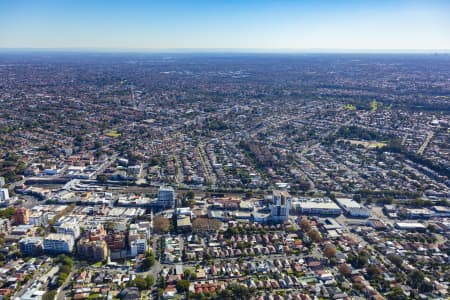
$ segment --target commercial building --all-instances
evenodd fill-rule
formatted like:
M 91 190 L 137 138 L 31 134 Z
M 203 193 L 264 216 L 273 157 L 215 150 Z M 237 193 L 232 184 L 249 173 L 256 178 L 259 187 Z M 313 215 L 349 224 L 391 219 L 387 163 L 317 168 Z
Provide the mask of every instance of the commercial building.
M 22 254 L 25 255 L 36 256 L 41 254 L 43 249 L 43 238 L 41 237 L 25 237 L 19 241 L 20 249 Z
M 33 212 L 29 217 L 29 223 L 30 225 L 41 226 L 46 226 L 48 223 L 48 212 L 36 211 L 38 212 Z
M 305 198 L 303 197 L 293 202 L 293 207 L 298 213 L 308 215 L 332 215 L 336 216 L 340 215 L 342 211 L 337 204 L 328 198 Z
M 387 228 L 386 224 L 381 220 L 380 219 L 372 218 L 367 220 L 367 225 L 377 230 L 386 230 Z
M 17 225 L 26 225 L 30 223 L 29 221 L 30 211 L 26 208 L 22 207 L 15 209 L 14 219 L 14 223 Z
M 407 208 L 406 211 L 406 217 L 410 219 L 428 219 L 432 217 L 433 216 L 433 212 L 430 210 L 426 208 Z
M 186 216 L 191 217 L 192 215 L 192 213 L 191 208 L 187 207 L 180 207 L 182 208 L 177 208 L 176 212 L 177 216 Z
M 424 224 L 416 222 L 399 222 L 395 223 L 395 228 L 400 229 L 398 230 L 415 231 L 420 231 L 422 232 L 426 230 L 426 228 Z
M 181 231 L 186 232 L 190 231 L 192 228 L 190 217 L 180 215 L 180 216 L 177 217 L 177 230 Z
M 445 218 L 450 217 L 450 209 L 449 207 L 441 206 L 433 206 L 432 208 L 435 217 L 441 217 Z
M 289 211 L 291 207 L 291 203 L 292 199 L 290 195 L 287 191 L 274 190 L 272 194 L 272 203 L 270 206 L 271 216 L 271 220 L 274 222 L 284 222 L 288 220 L 289 216 Z
M 143 224 L 142 228 L 140 223 L 138 224 L 130 224 L 130 226 L 128 234 L 128 240 L 129 242 L 140 239 L 144 239 L 146 240 L 150 238 L 150 236 L 148 228 L 145 226 Z
M 73 235 L 69 234 L 68 234 L 52 233 L 54 234 L 50 234 L 44 239 L 43 244 L 43 248 L 44 252 L 49 253 L 55 254 L 64 253 L 69 253 L 73 251 L 74 245 L 74 239 Z
M 75 240 L 79 238 L 80 236 L 80 227 L 77 221 L 69 221 L 69 222 L 65 222 L 58 226 L 57 229 L 57 233 L 64 234 L 69 234 L 73 236 Z
M 175 203 L 176 195 L 174 189 L 171 187 L 160 187 L 158 194 L 157 202 L 158 206 L 159 206 L 166 208 L 173 208 Z
M 366 218 L 370 217 L 370 210 L 351 199 L 347 198 L 336 198 L 337 202 L 347 215 L 353 217 Z

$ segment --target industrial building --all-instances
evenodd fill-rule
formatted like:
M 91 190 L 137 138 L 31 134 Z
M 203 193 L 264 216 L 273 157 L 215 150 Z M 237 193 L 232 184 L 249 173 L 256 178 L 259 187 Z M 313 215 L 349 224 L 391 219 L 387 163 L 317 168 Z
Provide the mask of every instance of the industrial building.
M 342 212 L 341 208 L 334 202 L 328 198 L 307 198 L 303 197 L 294 201 L 292 205 L 296 212 L 301 214 L 310 215 L 330 215 L 337 216 L 341 214 Z
M 347 198 L 338 198 L 336 199 L 339 205 L 344 211 L 347 215 L 351 217 L 366 218 L 370 217 L 370 210 L 351 199 Z

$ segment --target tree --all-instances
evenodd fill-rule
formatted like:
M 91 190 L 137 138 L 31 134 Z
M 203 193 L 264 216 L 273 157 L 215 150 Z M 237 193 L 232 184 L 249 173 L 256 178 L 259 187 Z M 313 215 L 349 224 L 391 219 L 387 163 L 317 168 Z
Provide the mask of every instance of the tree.
M 155 259 L 153 251 L 152 252 L 151 250 L 147 252 L 146 256 L 142 262 L 142 269 L 144 269 L 146 271 L 152 267 L 155 263 Z
M 158 279 L 158 281 L 157 286 L 162 289 L 165 289 L 166 287 L 166 282 L 164 278 L 165 277 L 160 276 Z
M 433 291 L 433 286 L 431 282 L 425 281 L 420 285 L 419 290 L 419 292 L 424 293 L 428 293 Z
M 106 183 L 108 181 L 108 177 L 105 175 L 101 174 L 97 176 L 97 181 L 101 183 Z
M 336 251 L 337 253 L 335 246 L 330 243 L 329 243 L 325 245 L 323 252 L 324 256 L 330 259 L 336 256 Z
M 185 197 L 185 198 L 182 199 L 181 204 L 182 207 L 188 207 L 192 208 L 195 204 L 195 201 L 193 199 L 189 199 Z
M 190 200 L 193 199 L 194 199 L 195 195 L 193 191 L 190 191 L 186 193 L 186 198 Z
M 420 287 L 424 281 L 424 274 L 420 271 L 416 269 L 416 270 L 411 271 L 408 275 L 408 282 L 410 285 L 412 287 L 416 289 Z
M 368 276 L 372 279 L 377 277 L 381 275 L 381 270 L 375 265 L 369 265 L 366 269 Z
M 59 263 L 60 263 L 64 265 L 70 266 L 71 269 L 74 265 L 74 262 L 72 258 L 66 255 L 62 254 L 58 256 L 56 260 L 58 264 Z
M 312 230 L 308 231 L 308 236 L 313 242 L 317 242 L 320 241 L 321 237 L 320 233 L 315 229 L 310 229 Z
M 10 207 L 0 210 L 0 218 L 6 219 L 10 219 L 9 220 L 14 216 L 15 212 L 15 208 L 13 207 Z
M 305 232 L 309 232 L 311 230 L 311 226 L 310 222 L 306 218 L 302 218 L 301 223 L 300 221 L 300 226 L 303 231 Z
M 136 287 L 140 290 L 146 290 L 147 288 L 147 283 L 146 279 L 145 279 L 141 276 L 136 276 L 136 277 L 131 283 L 131 285 Z
M 348 266 L 349 265 L 344 263 L 344 264 L 339 265 L 338 270 L 339 268 L 339 271 L 343 276 L 348 277 L 351 275 L 351 268 Z
M 238 299 L 251 299 L 255 292 L 255 289 L 249 288 L 243 285 L 235 283 L 233 283 L 226 288 L 228 289 L 220 290 L 213 299 L 231 299 L 229 300 Z
M 398 255 L 391 253 L 393 254 L 389 254 L 386 256 L 388 260 L 394 264 L 397 268 L 399 268 L 401 267 L 403 263 L 403 259 Z
M 52 290 L 54 291 L 49 291 L 47 292 L 43 295 L 42 300 L 54 300 L 57 294 L 57 291 Z
M 400 287 L 394 287 L 389 293 L 387 296 L 387 299 L 390 300 L 406 300 L 407 298 L 403 291 Z
M 176 288 L 179 293 L 184 293 L 188 291 L 189 290 L 190 282 L 187 280 L 178 280 L 176 284 Z
M 186 269 L 184 272 L 184 279 L 189 280 L 193 280 L 197 279 L 197 277 L 196 273 L 193 273 L 190 269 Z
M 169 232 L 170 228 L 170 220 L 166 218 L 159 216 L 158 216 L 154 218 L 153 223 L 153 230 L 157 233 L 165 233 Z
M 153 276 L 149 274 L 149 275 L 146 276 L 145 279 L 147 285 L 147 289 L 152 289 L 150 288 L 154 285 L 154 281 L 155 281 Z
M 358 268 L 361 268 L 368 264 L 369 253 L 365 250 L 361 250 L 358 254 L 357 256 L 353 255 L 349 255 L 348 260 L 352 265 Z

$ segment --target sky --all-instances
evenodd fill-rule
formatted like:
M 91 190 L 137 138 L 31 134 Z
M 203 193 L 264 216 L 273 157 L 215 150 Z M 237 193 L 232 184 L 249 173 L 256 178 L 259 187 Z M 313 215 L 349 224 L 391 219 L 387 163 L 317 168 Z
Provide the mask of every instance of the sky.
M 315 0 L 306 1 L 296 0 L 143 0 L 0 0 L 0 48 L 55 48 L 84 49 L 253 49 L 272 51 L 285 50 L 332 49 L 357 50 L 450 50 L 450 0 Z

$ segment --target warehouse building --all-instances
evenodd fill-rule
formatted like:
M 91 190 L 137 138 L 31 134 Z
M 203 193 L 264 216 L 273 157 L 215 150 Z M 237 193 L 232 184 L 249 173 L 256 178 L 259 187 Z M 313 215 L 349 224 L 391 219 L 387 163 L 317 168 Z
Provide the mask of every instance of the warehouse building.
M 363 218 L 367 218 L 370 217 L 370 210 L 351 199 L 347 198 L 338 198 L 336 199 L 340 207 L 344 210 L 345 214 L 351 217 Z

